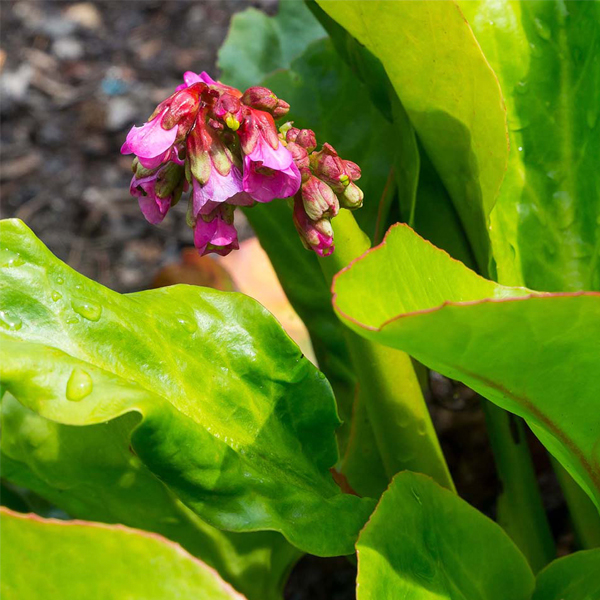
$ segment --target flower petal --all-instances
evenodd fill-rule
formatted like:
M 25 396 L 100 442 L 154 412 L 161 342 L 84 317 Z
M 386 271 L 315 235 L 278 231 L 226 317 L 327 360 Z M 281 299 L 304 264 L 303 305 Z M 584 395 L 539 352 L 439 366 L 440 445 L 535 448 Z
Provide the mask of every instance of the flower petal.
M 150 121 L 139 127 L 134 126 L 128 134 L 126 140 L 121 149 L 121 154 L 129 154 L 134 153 L 141 159 L 155 159 L 170 150 L 174 143 L 177 135 L 177 126 L 167 131 L 161 126 L 162 119 L 167 109 Z

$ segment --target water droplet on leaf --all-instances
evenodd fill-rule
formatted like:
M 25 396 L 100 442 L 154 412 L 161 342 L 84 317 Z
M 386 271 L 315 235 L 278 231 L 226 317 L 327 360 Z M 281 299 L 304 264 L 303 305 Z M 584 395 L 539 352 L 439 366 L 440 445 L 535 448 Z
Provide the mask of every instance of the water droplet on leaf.
M 78 314 L 84 318 L 90 321 L 99 321 L 102 311 L 102 307 L 85 300 L 73 300 L 71 303 L 72 309 Z
M 515 87 L 515 91 L 519 94 L 524 95 L 529 91 L 529 86 L 528 82 L 524 81 L 519 81 Z
M 66 396 L 68 400 L 77 402 L 82 400 L 92 392 L 93 384 L 91 377 L 86 371 L 77 368 L 73 370 L 67 383 L 66 392 Z
M 57 291 L 53 291 L 51 295 L 52 300 L 55 302 L 56 302 L 62 298 L 62 294 L 61 293 Z
M 177 318 L 178 321 L 188 333 L 194 333 L 197 329 L 197 323 L 189 317 L 180 315 Z
M 17 331 L 21 329 L 22 325 L 22 321 L 18 316 L 14 316 L 9 314 L 5 311 L 0 311 L 0 326 L 11 331 Z
M 0 267 L 4 268 L 17 267 L 23 265 L 25 262 L 21 256 L 17 253 L 12 251 L 7 248 L 0 249 Z
M 64 283 L 64 279 L 63 278 L 59 276 L 56 280 L 57 284 L 62 285 Z

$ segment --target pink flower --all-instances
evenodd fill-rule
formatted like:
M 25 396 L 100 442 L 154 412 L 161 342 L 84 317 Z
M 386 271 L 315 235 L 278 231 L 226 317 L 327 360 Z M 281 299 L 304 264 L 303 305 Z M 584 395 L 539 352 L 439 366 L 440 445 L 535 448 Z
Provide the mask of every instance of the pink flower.
M 281 168 L 270 167 L 266 162 L 254 161 L 251 155 L 247 155 L 244 159 L 243 189 L 256 201 L 264 203 L 269 202 L 276 198 L 285 198 L 293 196 L 301 186 L 301 174 L 291 159 L 287 167 Z M 281 150 L 291 158 L 291 154 L 280 144 Z
M 121 149 L 121 154 L 136 154 L 142 166 L 148 169 L 155 169 L 167 159 L 177 136 L 178 128 L 174 127 L 168 130 L 162 127 L 163 118 L 168 110 L 168 108 L 166 108 L 152 119 L 140 127 L 133 126 L 127 136 L 126 140 Z
M 301 176 L 292 155 L 280 141 L 277 132 L 272 116 L 265 112 L 249 108 L 239 131 L 239 137 L 244 155 L 244 167 L 243 188 L 258 202 L 269 202 L 276 198 L 284 198 L 292 196 L 297 192 L 301 184 Z
M 207 182 L 203 186 L 195 177 L 193 181 L 193 209 L 194 215 L 205 214 L 203 210 L 206 207 L 214 207 L 214 205 L 226 202 L 233 205 L 244 206 L 252 205 L 253 199 L 243 190 L 242 183 L 242 175 L 239 169 L 235 165 L 231 165 L 228 175 L 222 175 L 214 165 L 211 165 L 210 175 Z
M 218 83 L 210 77 L 204 70 L 201 74 L 197 74 L 191 71 L 188 71 L 183 74 L 184 83 L 176 87 L 176 91 L 179 91 L 197 83 L 202 82 L 210 85 Z
M 219 205 L 210 215 L 206 216 L 199 215 L 194 230 L 194 242 L 199 254 L 204 255 L 213 252 L 225 256 L 235 249 L 239 249 L 239 245 L 237 236 L 237 232 L 233 223 L 233 209 L 224 205 Z

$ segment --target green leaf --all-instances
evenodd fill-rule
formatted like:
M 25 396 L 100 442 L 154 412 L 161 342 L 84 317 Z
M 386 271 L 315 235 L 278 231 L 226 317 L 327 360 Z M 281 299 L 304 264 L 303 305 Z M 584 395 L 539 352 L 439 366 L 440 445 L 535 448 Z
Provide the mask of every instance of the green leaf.
M 553 562 L 538 575 L 536 589 L 532 600 L 595 600 L 600 597 L 600 549 L 581 551 L 559 559 Z
M 414 1 L 400 2 L 380 1 L 364 2 L 317 0 L 321 7 L 380 59 L 413 125 L 424 148 L 450 194 L 473 247 L 480 268 L 487 269 L 489 240 L 486 221 L 495 201 L 506 168 L 508 155 L 506 122 L 503 101 L 498 83 L 466 21 L 454 2 L 428 2 Z
M 36 492 L 73 517 L 89 520 L 123 524 L 157 533 L 180 544 L 189 552 L 217 570 L 222 577 L 251 600 L 280 600 L 285 578 L 300 553 L 279 534 L 274 532 L 236 533 L 221 531 L 204 522 L 155 477 L 130 448 L 130 434 L 138 419 L 135 414 L 128 414 L 108 422 L 84 427 L 64 425 L 45 419 L 22 405 L 7 392 L 2 401 L 2 419 L 1 460 L 2 476 L 15 484 Z
M 231 531 L 276 530 L 299 548 L 317 555 L 352 554 L 355 537 L 371 510 L 374 502 L 341 493 L 328 472 L 338 459 L 334 431 L 339 423 L 329 383 L 301 353 L 270 314 L 250 297 L 187 286 L 177 286 L 122 296 L 82 277 L 55 258 L 24 224 L 15 220 L 1 223 L 2 241 L 12 258 L 0 272 L 1 294 L 5 332 L 1 334 L 2 384 L 18 401 L 43 417 L 67 425 L 89 425 L 103 423 L 129 413 L 140 415 L 130 435 L 132 448 L 145 465 L 187 505 L 210 524 Z
M 395 477 L 360 536 L 357 545 L 359 564 L 357 592 L 358 600 L 379 600 L 385 598 L 411 598 L 422 600 L 529 600 L 534 586 L 534 577 L 524 557 L 500 527 L 451 492 L 439 486 L 426 476 L 405 471 Z
M 589 375 L 600 370 L 600 293 L 536 294 L 524 288 L 505 287 L 482 278 L 424 240 L 403 224 L 392 227 L 381 245 L 367 253 L 338 275 L 334 284 L 334 307 L 346 324 L 365 337 L 407 352 L 429 367 L 468 385 L 499 406 L 525 418 L 538 437 L 596 502 L 600 505 L 600 423 L 597 418 L 600 381 Z
M 289 67 L 292 60 L 304 51 L 308 44 L 317 39 L 325 37 L 326 33 L 302 1 L 282 1 L 279 6 L 278 14 L 273 18 L 254 8 L 249 8 L 233 16 L 227 37 L 218 53 L 218 65 L 221 70 L 220 80 L 243 90 L 249 87 L 259 85 L 261 80 L 268 74 L 277 69 Z
M 523 2 L 487 0 L 478 2 L 464 1 L 460 3 L 487 57 L 499 78 L 507 104 L 511 146 L 508 172 L 493 214 L 491 234 L 500 282 L 515 285 L 523 284 L 535 289 L 553 291 L 600 290 L 600 173 L 597 167 L 600 150 L 600 63 L 598 59 L 600 34 L 600 4 L 596 2 Z
M 83 522 L 47 520 L 31 515 L 23 515 L 1 508 L 0 513 L 2 543 L 5 550 L 2 557 L 0 589 L 4 600 L 37 600 L 41 598 L 67 600 L 122 600 L 126 598 L 150 600 L 163 600 L 167 598 L 203 598 L 207 600 L 244 600 L 214 570 L 191 556 L 179 546 L 159 536 L 119 526 L 110 526 Z

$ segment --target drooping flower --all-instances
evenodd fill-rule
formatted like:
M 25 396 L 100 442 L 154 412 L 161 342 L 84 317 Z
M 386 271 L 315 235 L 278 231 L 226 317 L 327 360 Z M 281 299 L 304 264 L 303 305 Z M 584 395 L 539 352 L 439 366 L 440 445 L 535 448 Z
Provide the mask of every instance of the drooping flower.
M 183 162 L 172 156 L 173 159 L 157 169 L 150 171 L 138 165 L 130 184 L 130 192 L 132 196 L 137 197 L 140 208 L 146 219 L 153 224 L 157 224 L 163 221 L 170 207 L 176 204 L 187 185 L 184 176 Z
M 298 191 L 301 183 L 301 175 L 290 152 L 279 139 L 272 116 L 268 113 L 249 108 L 238 132 L 242 150 L 244 154 L 244 170 L 243 183 L 244 189 L 258 202 L 269 202 L 276 198 L 284 198 L 292 196 Z
M 194 229 L 194 242 L 199 254 L 204 255 L 212 252 L 220 255 L 225 256 L 235 249 L 239 249 L 237 231 L 233 223 L 233 207 L 221 203 L 207 214 L 199 214 L 196 221 Z

